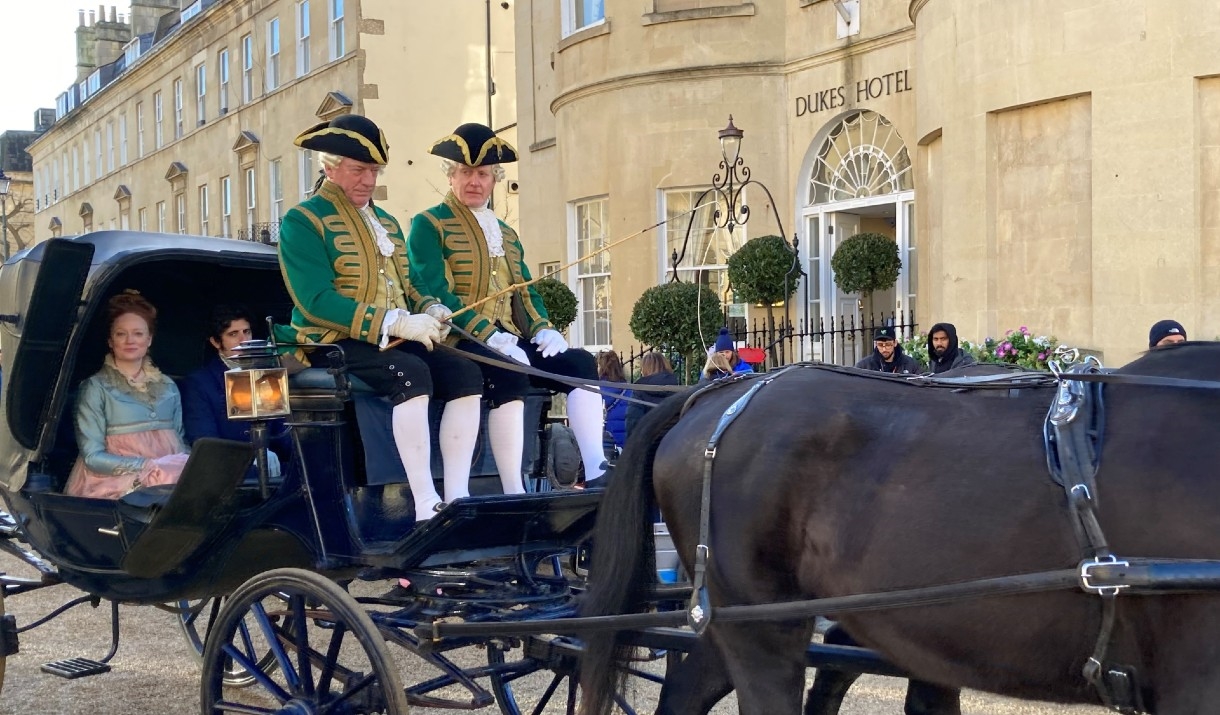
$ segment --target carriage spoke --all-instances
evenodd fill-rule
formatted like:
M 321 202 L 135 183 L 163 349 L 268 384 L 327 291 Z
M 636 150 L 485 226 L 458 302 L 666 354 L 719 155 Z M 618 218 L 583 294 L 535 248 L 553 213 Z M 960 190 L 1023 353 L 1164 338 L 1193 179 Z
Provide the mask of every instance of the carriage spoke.
M 269 647 L 286 679 L 288 687 L 295 692 L 299 687 L 299 681 L 288 654 L 285 650 L 282 643 L 279 630 L 272 623 L 262 603 L 256 602 L 251 604 L 251 610 L 258 625 L 266 639 Z
M 336 622 L 318 680 L 318 691 L 323 693 L 328 692 L 338 664 L 338 656 L 347 631 L 345 625 Z
M 556 673 L 541 696 L 537 704 L 532 712 L 532 715 L 541 715 L 545 707 L 549 702 L 564 677 L 563 675 Z
M 310 651 L 308 639 L 308 622 L 305 617 L 305 607 L 304 598 L 298 595 L 291 598 L 291 608 L 293 615 L 294 644 L 297 652 L 297 662 L 299 681 L 299 685 L 306 696 L 312 696 L 314 692 L 314 684 L 310 659 Z
M 235 663 L 242 667 L 280 703 L 286 702 L 291 697 L 289 693 L 271 679 L 265 671 L 230 644 L 224 644 L 223 651 Z
M 613 697 L 616 704 L 624 711 L 625 715 L 637 715 L 636 711 L 632 708 L 621 694 L 615 693 Z
M 577 678 L 572 676 L 568 676 L 567 708 L 565 712 L 569 715 L 576 713 L 577 692 L 578 686 Z

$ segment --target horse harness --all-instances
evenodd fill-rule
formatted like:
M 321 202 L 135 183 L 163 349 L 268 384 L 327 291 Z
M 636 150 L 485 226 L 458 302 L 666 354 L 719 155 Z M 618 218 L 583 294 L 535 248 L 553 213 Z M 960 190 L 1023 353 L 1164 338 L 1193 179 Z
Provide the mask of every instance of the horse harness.
M 739 621 L 865 611 L 948 602 L 958 599 L 1018 592 L 1042 592 L 1075 587 L 1102 599 L 1101 624 L 1093 651 L 1082 671 L 1106 707 L 1126 715 L 1147 713 L 1135 667 L 1107 660 L 1117 618 L 1117 597 L 1121 594 L 1204 592 L 1220 590 L 1220 560 L 1120 558 L 1111 551 L 1097 516 L 1097 473 L 1104 439 L 1104 386 L 1108 383 L 1220 390 L 1220 382 L 1106 372 L 1095 358 L 1090 357 L 1064 371 L 1052 363 L 1052 375 L 1025 373 L 947 378 L 914 377 L 896 378 L 917 385 L 971 389 L 982 388 L 1013 390 L 1054 383 L 1055 395 L 1042 428 L 1050 477 L 1064 489 L 1071 522 L 1085 557 L 1076 568 L 877 593 L 776 604 L 716 607 L 719 620 Z M 721 438 L 760 390 L 785 372 L 802 366 L 858 375 L 875 376 L 835 366 L 799 364 L 763 375 L 741 374 L 718 380 L 690 395 L 682 413 L 707 392 L 751 379 L 757 381 L 723 412 L 705 446 L 698 541 L 692 577 L 693 588 L 685 620 L 696 634 L 702 634 L 714 618 L 705 580 L 710 553 L 711 474 Z

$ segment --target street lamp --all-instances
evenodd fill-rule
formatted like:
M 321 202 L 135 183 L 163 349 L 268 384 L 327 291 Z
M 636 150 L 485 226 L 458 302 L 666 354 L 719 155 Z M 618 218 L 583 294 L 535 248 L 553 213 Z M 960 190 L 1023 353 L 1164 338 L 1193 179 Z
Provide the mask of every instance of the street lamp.
M 0 226 L 2 226 L 3 248 L 2 252 L 4 261 L 8 261 L 9 255 L 7 229 L 7 199 L 9 194 L 11 181 L 9 177 L 5 175 L 2 169 L 0 169 Z
M 727 126 L 718 133 L 722 157 L 710 188 L 701 193 L 694 203 L 694 207 L 701 207 L 709 198 L 714 205 L 711 226 L 706 228 L 727 228 L 731 239 L 735 227 L 748 223 L 750 216 L 750 207 L 745 203 L 743 194 L 746 186 L 755 185 L 765 193 L 781 237 L 785 235 L 778 207 L 770 191 L 762 182 L 752 179 L 751 171 L 740 156 L 744 131 L 734 125 L 731 114 Z M 674 250 L 671 255 L 672 267 L 671 282 L 679 282 L 678 271 L 689 245 L 690 237 L 698 211 L 692 211 L 689 216 L 687 230 L 680 250 Z M 799 278 L 800 273 L 797 240 L 795 236 L 790 244 L 792 263 L 784 278 L 786 285 L 790 279 Z M 781 329 L 768 346 L 773 364 L 777 364 L 775 347 L 791 330 L 791 325 Z M 724 300 L 732 288 L 726 283 Z M 725 299 L 726 325 L 728 307 Z M 785 297 L 785 316 L 787 310 Z
M 726 228 L 731 236 L 736 226 L 746 224 L 750 217 L 750 208 L 744 201 L 743 193 L 747 185 L 754 185 L 765 192 L 781 237 L 785 235 L 778 209 L 770 191 L 762 182 L 752 179 L 750 169 L 741 157 L 741 148 L 744 131 L 734 125 L 732 115 L 730 115 L 728 125 L 717 133 L 721 147 L 722 159 L 712 181 L 711 187 L 700 194 L 694 203 L 697 208 L 710 198 L 714 205 L 711 228 Z M 675 249 L 671 254 L 672 270 L 671 282 L 678 282 L 678 268 L 685 255 L 697 212 L 690 213 L 685 237 L 680 251 Z M 794 237 L 793 252 L 796 256 L 796 245 Z

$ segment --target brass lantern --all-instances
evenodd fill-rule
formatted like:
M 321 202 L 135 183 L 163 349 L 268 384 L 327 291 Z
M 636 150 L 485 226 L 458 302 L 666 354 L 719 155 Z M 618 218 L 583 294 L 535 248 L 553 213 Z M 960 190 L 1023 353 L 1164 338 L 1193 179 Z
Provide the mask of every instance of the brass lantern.
M 259 420 L 287 416 L 290 412 L 287 370 L 281 366 L 275 347 L 271 342 L 260 340 L 243 341 L 237 348 L 231 360 L 239 366 L 225 372 L 225 390 L 227 415 L 230 420 Z

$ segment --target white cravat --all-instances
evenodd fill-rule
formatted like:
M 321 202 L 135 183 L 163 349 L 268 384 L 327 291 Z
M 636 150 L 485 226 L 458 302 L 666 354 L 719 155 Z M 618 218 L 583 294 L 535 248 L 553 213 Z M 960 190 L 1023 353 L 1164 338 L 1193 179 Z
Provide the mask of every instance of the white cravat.
M 489 255 L 494 258 L 504 256 L 503 235 L 497 218 L 492 210 L 483 205 L 483 207 L 471 209 L 483 232 L 487 242 Z
M 388 237 L 388 232 L 376 216 L 375 212 L 370 204 L 367 204 L 359 209 L 363 214 L 374 236 L 379 252 L 384 256 L 391 256 L 394 252 L 394 245 Z

